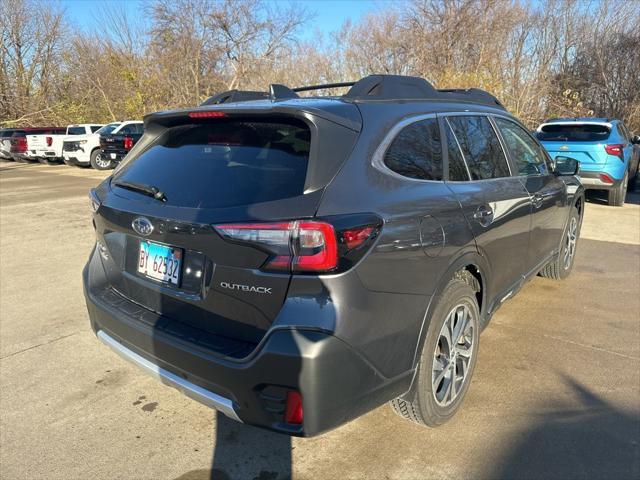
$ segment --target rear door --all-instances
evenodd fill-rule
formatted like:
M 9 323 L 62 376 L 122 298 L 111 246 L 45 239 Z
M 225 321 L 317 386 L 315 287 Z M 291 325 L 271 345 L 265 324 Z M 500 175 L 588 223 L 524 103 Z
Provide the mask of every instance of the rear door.
M 508 162 L 498 137 L 488 117 L 484 115 L 465 114 L 447 115 L 444 120 L 448 153 L 449 175 L 448 185 L 457 197 L 475 237 L 478 250 L 487 260 L 491 270 L 487 274 L 489 291 L 487 298 L 500 300 L 518 286 L 525 272 L 529 241 L 531 206 L 529 194 L 519 179 L 512 176 Z
M 111 287 L 137 304 L 197 329 L 247 341 L 259 341 L 280 310 L 288 288 L 291 273 L 263 268 L 275 258 L 267 246 L 281 233 L 267 230 L 251 234 L 261 237 L 234 241 L 224 238 L 212 225 L 272 222 L 311 217 L 315 214 L 323 189 L 305 193 L 305 183 L 310 160 L 313 155 L 311 125 L 297 118 L 244 117 L 236 119 L 184 120 L 169 127 L 139 153 L 129 156 L 114 174 L 105 191 L 97 193 L 105 197 L 97 216 L 98 238 L 103 237 L 110 259 L 104 260 Z M 177 261 L 179 274 L 167 282 L 154 277 L 150 266 L 155 251 L 172 252 L 166 270 L 173 270 Z M 153 186 L 163 193 L 163 202 L 121 185 L 129 183 Z M 265 248 L 256 248 L 256 241 L 262 242 Z
M 592 171 L 600 169 L 607 162 L 608 156 L 605 147 L 611 133 L 610 127 L 605 124 L 571 122 L 573 123 L 555 123 L 543 125 L 536 134 L 537 139 L 541 142 L 552 158 L 565 155 L 579 160 L 583 169 Z
M 513 121 L 502 117 L 492 117 L 502 137 L 512 162 L 513 173 L 518 176 L 532 198 L 532 213 L 530 239 L 530 245 L 527 257 L 526 272 L 530 273 L 538 270 L 559 247 L 568 213 L 567 200 L 567 191 L 565 183 L 550 171 L 542 148 L 530 135 L 525 129 Z

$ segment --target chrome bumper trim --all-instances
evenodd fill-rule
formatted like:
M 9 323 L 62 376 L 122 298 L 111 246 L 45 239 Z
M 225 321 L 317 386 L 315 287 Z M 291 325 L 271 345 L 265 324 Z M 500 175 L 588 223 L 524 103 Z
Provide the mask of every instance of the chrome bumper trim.
M 105 344 L 126 360 L 136 365 L 148 374 L 158 379 L 164 384 L 175 388 L 187 396 L 209 407 L 217 410 L 234 420 L 242 422 L 236 413 L 232 401 L 228 399 L 192 383 L 160 367 L 127 348 L 110 336 L 105 331 L 101 330 L 97 332 L 97 337 Z

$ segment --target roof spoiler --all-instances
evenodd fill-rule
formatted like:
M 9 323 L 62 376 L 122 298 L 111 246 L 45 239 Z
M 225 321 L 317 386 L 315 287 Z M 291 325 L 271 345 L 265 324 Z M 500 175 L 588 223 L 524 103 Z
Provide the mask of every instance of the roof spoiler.
M 396 75 L 371 75 L 354 82 L 344 82 L 313 85 L 292 88 L 279 84 L 271 84 L 268 92 L 231 90 L 211 97 L 200 105 L 209 105 L 269 99 L 273 101 L 299 98 L 298 92 L 350 87 L 347 93 L 339 98 L 353 101 L 376 100 L 423 100 L 472 102 L 482 104 L 496 108 L 505 109 L 501 102 L 493 95 L 483 90 L 477 88 L 463 89 L 437 89 L 428 81 L 420 77 Z

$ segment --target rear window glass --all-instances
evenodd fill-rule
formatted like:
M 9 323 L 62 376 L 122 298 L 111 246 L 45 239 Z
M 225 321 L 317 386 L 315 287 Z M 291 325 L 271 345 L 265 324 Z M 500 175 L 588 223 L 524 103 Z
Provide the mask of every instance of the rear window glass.
M 91 133 L 94 133 L 100 129 L 102 127 L 99 125 L 92 125 L 90 128 Z
M 607 125 L 587 124 L 550 124 L 544 126 L 536 133 L 536 137 L 542 141 L 588 142 L 604 141 L 609 137 L 610 129 Z
M 271 121 L 216 121 L 206 124 L 190 124 L 169 129 L 150 147 L 138 156 L 127 160 L 114 175 L 114 180 L 134 182 L 154 186 L 165 192 L 168 204 L 198 208 L 210 208 L 236 206 L 294 197 L 303 193 L 310 150 L 310 129 L 302 122 L 287 120 Z
M 70 135 L 81 135 L 85 134 L 85 128 L 83 127 L 69 127 L 67 131 L 67 134 Z

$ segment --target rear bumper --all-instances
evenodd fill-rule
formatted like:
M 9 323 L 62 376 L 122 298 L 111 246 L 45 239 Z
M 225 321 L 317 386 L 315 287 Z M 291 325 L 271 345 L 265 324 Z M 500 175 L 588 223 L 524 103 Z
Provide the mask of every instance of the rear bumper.
M 124 357 L 158 378 L 204 404 L 217 409 L 229 417 L 242 422 L 297 436 L 312 436 L 336 427 L 406 392 L 412 380 L 412 371 L 387 379 L 356 350 L 342 340 L 321 329 L 288 327 L 274 328 L 242 358 L 226 356 L 186 335 L 175 334 L 165 327 L 168 319 L 130 302 L 103 284 L 100 260 L 94 252 L 82 275 L 91 326 L 101 340 Z M 302 426 L 284 423 L 285 397 L 288 390 L 300 391 L 303 400 L 304 420 Z
M 603 171 L 581 171 L 579 175 L 581 182 L 585 189 L 602 190 L 609 190 L 617 188 L 622 181 L 622 178 L 616 179 L 611 173 Z M 601 177 L 601 175 L 606 175 L 614 180 L 613 183 L 605 182 Z
M 113 161 L 118 162 L 122 161 L 127 154 L 128 152 L 119 151 L 107 150 L 102 149 L 101 151 L 101 155 L 108 159 Z

